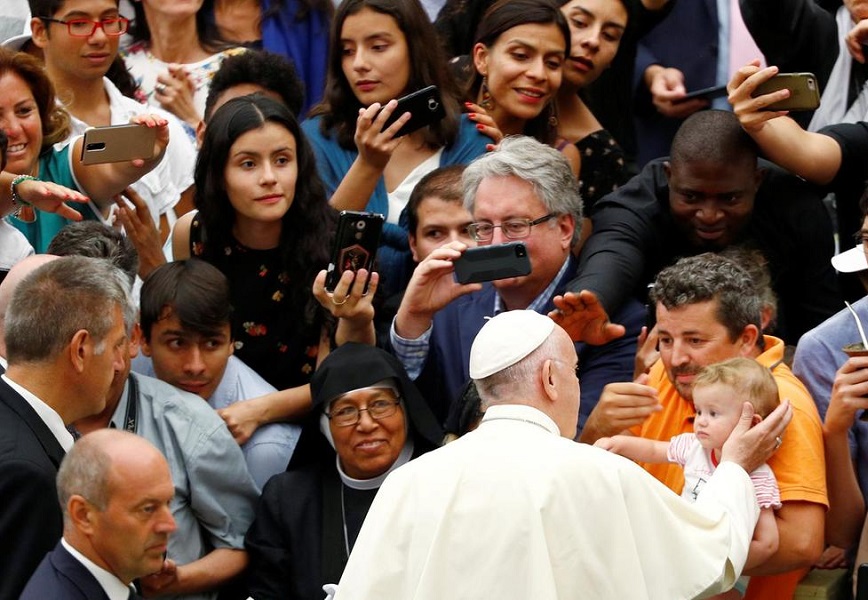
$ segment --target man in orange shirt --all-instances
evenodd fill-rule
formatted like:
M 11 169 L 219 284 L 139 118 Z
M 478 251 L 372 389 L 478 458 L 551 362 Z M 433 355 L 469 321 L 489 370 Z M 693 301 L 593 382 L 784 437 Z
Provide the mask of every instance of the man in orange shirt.
M 692 401 L 692 381 L 701 367 L 738 356 L 751 357 L 771 369 L 779 388 L 780 399 L 789 401 L 793 409 L 793 418 L 778 450 L 768 462 L 780 485 L 782 507 L 775 513 L 780 536 L 780 550 L 765 563 L 745 574 L 752 576 L 745 598 L 791 598 L 798 582 L 822 552 L 825 510 L 828 506 L 826 491 L 821 421 L 809 393 L 783 362 L 784 343 L 779 338 L 761 335 L 761 298 L 748 273 L 732 261 L 714 254 L 704 254 L 681 260 L 658 275 L 650 297 L 655 301 L 660 357 L 647 375 L 643 375 L 634 382 L 611 384 L 605 388 L 581 435 L 580 441 L 592 443 L 601 437 L 624 433 L 665 441 L 676 435 L 691 431 L 694 412 Z M 684 482 L 679 465 L 650 465 L 642 465 L 675 492 L 680 493 Z

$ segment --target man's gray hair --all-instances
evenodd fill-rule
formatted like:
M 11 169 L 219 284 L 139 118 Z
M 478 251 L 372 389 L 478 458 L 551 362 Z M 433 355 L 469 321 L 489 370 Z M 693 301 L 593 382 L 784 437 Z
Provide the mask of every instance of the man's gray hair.
M 482 379 L 474 380 L 481 402 L 480 406 L 483 411 L 493 404 L 507 403 L 518 396 L 526 399 L 533 398 L 536 394 L 536 382 L 539 376 L 541 365 L 548 359 L 555 359 L 558 353 L 556 336 L 550 334 L 540 345 L 525 357 L 516 363 Z
M 583 213 L 583 204 L 578 189 L 578 184 L 572 172 L 569 162 L 561 152 L 532 138 L 525 136 L 508 136 L 502 140 L 497 149 L 480 157 L 468 165 L 464 172 L 462 179 L 465 208 L 473 215 L 477 191 L 483 179 L 491 177 L 505 177 L 514 176 L 531 184 L 536 194 L 548 212 L 557 215 L 572 214 L 576 220 L 573 241 L 577 240 L 581 232 Z
M 68 523 L 69 516 L 67 510 L 69 499 L 74 495 L 82 496 L 100 511 L 104 511 L 108 505 L 110 493 L 109 482 L 112 460 L 111 456 L 98 442 L 101 436 L 86 435 L 79 440 L 65 456 L 58 471 L 56 484 L 59 502 L 64 516 L 64 522 Z
M 114 308 L 118 307 L 123 311 L 125 326 L 136 319 L 130 296 L 128 280 L 125 274 L 106 260 L 74 256 L 55 260 L 36 269 L 19 284 L 14 293 L 6 314 L 6 332 L 7 358 L 10 364 L 47 361 L 56 358 L 78 330 L 87 330 L 97 343 L 96 350 L 99 354 L 105 350 L 106 338 L 112 327 Z

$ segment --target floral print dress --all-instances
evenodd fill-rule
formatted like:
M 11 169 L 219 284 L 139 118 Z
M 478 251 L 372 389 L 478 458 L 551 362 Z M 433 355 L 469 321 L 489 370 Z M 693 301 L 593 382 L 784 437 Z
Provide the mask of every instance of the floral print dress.
M 303 305 L 297 306 L 292 305 L 294 286 L 301 285 L 310 288 L 312 282 L 293 282 L 285 271 L 281 269 L 280 249 L 259 250 L 247 248 L 233 239 L 232 245 L 224 246 L 217 259 L 207 259 L 228 278 L 233 309 L 232 324 L 236 355 L 277 389 L 296 387 L 307 383 L 316 366 L 322 322 L 321 312 Z M 201 258 L 204 253 L 204 228 L 198 216 L 192 221 L 190 233 L 191 256 Z

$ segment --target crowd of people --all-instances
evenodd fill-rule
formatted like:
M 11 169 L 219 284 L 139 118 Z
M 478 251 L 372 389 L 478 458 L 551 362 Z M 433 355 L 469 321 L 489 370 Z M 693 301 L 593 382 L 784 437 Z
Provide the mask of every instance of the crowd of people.
M 0 538 L 17 544 L 0 559 L 0 600 L 175 598 L 198 600 L 515 598 L 788 599 L 811 569 L 850 569 L 868 560 L 868 350 L 861 324 L 868 324 L 868 113 L 864 42 L 868 43 L 868 13 L 859 2 L 745 0 L 27 0 L 28 6 L 0 5 L 0 125 Z M 332 275 L 342 213 L 379 213 L 383 223 L 374 264 Z M 509 243 L 528 260 L 527 273 L 459 283 L 455 264 Z M 813 71 L 823 101 L 814 113 L 774 110 L 792 91 L 756 92 L 781 71 Z M 123 124 L 148 143 L 142 153 L 87 142 L 84 134 Z M 398 100 L 432 86 L 427 108 L 443 116 L 428 121 Z

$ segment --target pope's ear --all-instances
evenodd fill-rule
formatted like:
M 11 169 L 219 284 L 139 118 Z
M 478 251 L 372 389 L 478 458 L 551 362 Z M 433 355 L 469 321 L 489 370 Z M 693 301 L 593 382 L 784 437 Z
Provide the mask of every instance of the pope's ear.
M 555 381 L 556 375 L 554 369 L 554 361 L 551 359 L 547 359 L 542 365 L 539 372 L 540 382 L 547 398 L 550 402 L 554 402 L 557 398 L 557 390 Z

